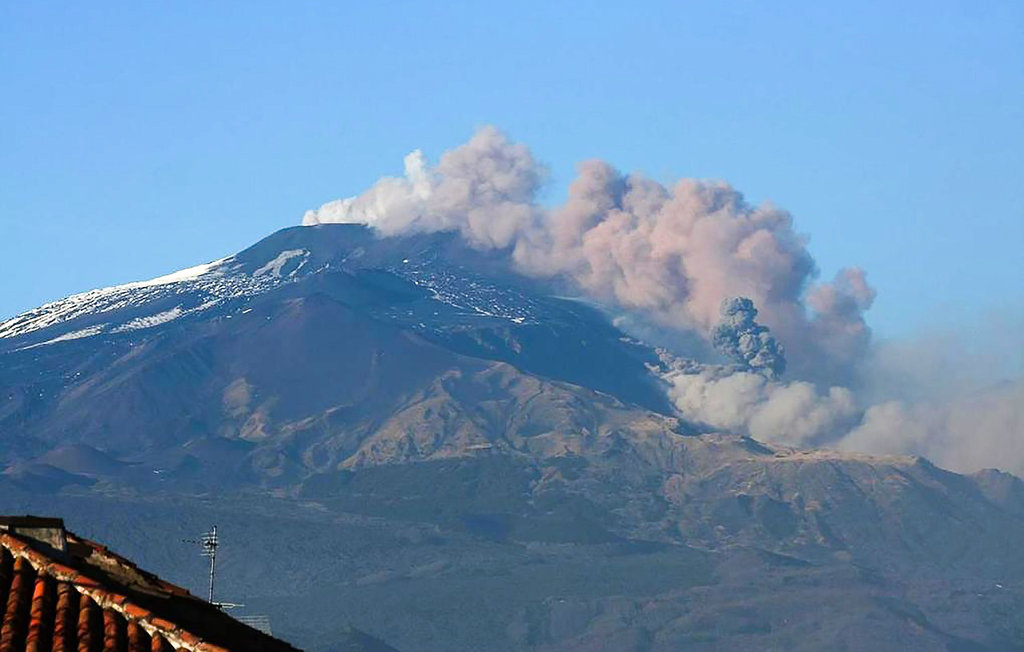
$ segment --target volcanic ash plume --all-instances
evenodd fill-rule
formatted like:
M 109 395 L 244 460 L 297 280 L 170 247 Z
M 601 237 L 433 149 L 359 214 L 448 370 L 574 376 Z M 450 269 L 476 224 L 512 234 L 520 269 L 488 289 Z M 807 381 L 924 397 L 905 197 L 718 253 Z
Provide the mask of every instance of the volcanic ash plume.
M 768 329 L 755 321 L 758 312 L 750 299 L 742 297 L 724 299 L 721 308 L 722 318 L 711 331 L 712 342 L 715 348 L 747 370 L 759 373 L 770 379 L 776 379 L 782 375 L 785 369 L 785 360 L 782 347 L 770 333 Z
M 456 231 L 476 248 L 499 250 L 510 257 L 521 272 L 538 277 L 565 277 L 594 299 L 644 317 L 663 328 L 706 334 L 719 320 L 719 307 L 725 297 L 748 296 L 778 340 L 786 344 L 791 369 L 803 378 L 842 377 L 862 354 L 870 337 L 863 316 L 874 296 L 859 270 L 842 270 L 833 283 L 813 284 L 817 269 L 804 241 L 793 229 L 791 215 L 770 205 L 750 207 L 741 194 L 725 183 L 684 179 L 669 187 L 638 175 L 624 175 L 603 161 L 584 161 L 563 205 L 547 209 L 535 201 L 546 173 L 524 145 L 511 142 L 492 126 L 479 131 L 468 143 L 444 154 L 433 168 L 418 151 L 407 156 L 405 177 L 382 179 L 361 195 L 332 202 L 305 214 L 303 224 L 340 222 L 369 224 L 385 235 L 422 231 Z
M 441 231 L 458 232 L 471 246 L 507 256 L 520 272 L 539 278 L 568 279 L 581 292 L 621 312 L 617 322 L 647 334 L 672 333 L 673 340 L 711 343 L 736 365 L 722 366 L 675 360 L 659 369 L 671 398 L 685 419 L 710 427 L 797 445 L 832 445 L 866 451 L 926 453 L 951 468 L 971 470 L 984 463 L 1024 472 L 1024 421 L 1020 381 L 947 397 L 907 390 L 905 355 L 888 355 L 883 376 L 864 384 L 864 373 L 876 365 L 867 354 L 871 334 L 863 318 L 876 296 L 860 269 L 841 269 L 830 282 L 815 282 L 817 268 L 788 213 L 769 204 L 751 206 L 727 183 L 686 179 L 667 186 L 638 175 L 624 174 L 599 159 L 582 162 L 563 205 L 543 208 L 536 201 L 546 173 L 523 144 L 512 143 L 494 127 L 479 130 L 468 143 L 443 154 L 435 167 L 418 150 L 406 157 L 404 177 L 382 179 L 361 195 L 332 202 L 305 214 L 303 224 L 365 223 L 384 235 Z M 778 380 L 785 369 L 792 381 Z
M 307 211 L 303 219 L 303 225 L 326 223 L 357 223 L 370 225 L 386 236 L 414 232 L 457 231 L 471 244 L 481 249 L 504 248 L 514 243 L 536 220 L 534 200 L 545 174 L 524 145 L 510 143 L 496 128 L 481 129 L 467 144 L 444 154 L 435 168 L 429 166 L 421 151 L 414 151 L 405 158 L 405 176 L 401 178 L 383 178 L 361 195 L 328 203 L 316 210 Z
M 697 373 L 672 371 L 664 376 L 670 384 L 669 394 L 682 415 L 689 420 L 720 430 L 748 435 L 760 440 L 803 446 L 825 444 L 855 424 L 860 414 L 853 393 L 846 388 L 835 386 L 823 392 L 804 380 L 785 383 L 773 382 L 761 374 L 746 371 L 726 372 L 710 365 Z
M 838 442 L 838 447 L 845 450 L 864 451 L 879 453 L 912 453 L 925 456 L 946 468 L 964 471 L 975 471 L 982 468 L 999 468 L 1024 476 L 1024 382 L 1018 379 L 1000 384 L 943 402 L 929 400 L 917 402 L 894 400 L 876 405 L 867 410 L 861 423 Z

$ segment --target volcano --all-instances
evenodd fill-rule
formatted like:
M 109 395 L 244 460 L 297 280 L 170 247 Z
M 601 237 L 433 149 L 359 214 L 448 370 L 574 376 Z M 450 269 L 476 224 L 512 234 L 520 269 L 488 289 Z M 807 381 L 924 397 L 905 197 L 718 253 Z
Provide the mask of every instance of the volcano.
M 71 296 L 0 323 L 0 452 L 3 511 L 60 514 L 74 530 L 111 544 L 175 582 L 197 588 L 204 580 L 202 566 L 179 541 L 216 521 L 225 539 L 221 590 L 272 619 L 276 635 L 309 649 L 340 649 L 355 626 L 401 650 L 1004 649 L 1024 647 L 1024 482 L 995 470 L 959 476 L 916 457 L 881 457 L 786 448 L 700 427 L 675 411 L 657 374 L 658 352 L 619 330 L 601 306 L 553 294 L 552 286 L 518 274 L 501 258 L 474 249 L 450 232 L 381 237 L 364 225 L 323 224 L 282 230 L 233 256 L 158 278 Z

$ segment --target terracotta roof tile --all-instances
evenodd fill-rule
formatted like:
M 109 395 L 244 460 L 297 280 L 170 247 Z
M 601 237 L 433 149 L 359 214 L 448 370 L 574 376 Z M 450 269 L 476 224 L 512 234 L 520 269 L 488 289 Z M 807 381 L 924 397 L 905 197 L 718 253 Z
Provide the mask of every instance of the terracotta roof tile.
M 103 613 L 103 646 L 104 650 L 110 650 L 119 651 L 124 649 L 125 643 L 125 634 L 126 624 L 123 618 L 117 612 L 107 608 Z
M 129 652 L 148 652 L 150 648 L 149 636 L 137 621 L 133 620 L 129 620 L 127 626 L 126 639 L 127 637 L 127 648 Z
M 40 652 L 45 649 L 49 649 L 49 629 L 46 625 L 54 607 L 54 583 L 52 579 L 44 575 L 37 575 L 31 605 L 29 624 L 25 648 L 27 652 Z
M 136 620 L 148 617 L 151 615 L 149 611 L 134 604 L 126 603 L 123 609 L 125 616 Z
M 3 619 L 0 629 L 0 652 L 43 651 L 63 652 L 105 650 L 136 652 L 155 651 L 225 652 L 239 650 L 258 652 L 294 652 L 293 647 L 234 620 L 218 608 L 145 571 L 101 545 L 65 531 L 61 519 L 40 519 L 36 517 L 0 517 L 0 613 Z M 61 528 L 32 537 L 17 528 Z
M 23 648 L 31 602 L 31 596 L 34 585 L 34 570 L 29 562 L 21 556 L 14 560 L 12 577 L 7 596 L 5 612 L 2 629 L 0 629 L 0 652 L 14 652 Z
M 98 613 L 95 603 L 87 596 L 80 594 L 78 608 L 78 620 L 77 624 L 76 637 L 78 644 L 78 652 L 88 652 L 97 645 L 98 641 L 96 622 Z
M 77 606 L 77 595 L 70 584 L 60 581 L 57 586 L 57 602 L 55 612 L 53 635 L 53 652 L 70 652 L 72 646 L 75 617 L 74 610 Z

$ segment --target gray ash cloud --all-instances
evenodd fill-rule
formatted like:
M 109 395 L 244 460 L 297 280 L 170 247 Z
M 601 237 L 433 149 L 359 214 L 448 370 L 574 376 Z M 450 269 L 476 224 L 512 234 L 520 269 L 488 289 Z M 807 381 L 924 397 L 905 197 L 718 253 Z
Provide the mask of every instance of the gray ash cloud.
M 752 300 L 745 297 L 732 297 L 723 299 L 720 310 L 722 318 L 711 330 L 712 343 L 717 350 L 736 363 L 743 369 L 759 373 L 770 379 L 776 379 L 782 376 L 786 367 L 784 348 L 771 333 L 769 329 L 756 321 L 757 311 Z

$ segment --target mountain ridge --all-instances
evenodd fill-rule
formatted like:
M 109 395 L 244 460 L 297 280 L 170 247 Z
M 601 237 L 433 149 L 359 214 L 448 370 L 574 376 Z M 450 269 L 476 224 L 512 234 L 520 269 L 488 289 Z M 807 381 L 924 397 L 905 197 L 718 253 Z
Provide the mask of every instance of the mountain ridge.
M 243 514 L 322 534 L 321 549 L 307 549 L 312 567 L 333 569 L 315 607 L 300 590 L 274 613 L 307 644 L 329 650 L 328 624 L 344 619 L 402 649 L 667 649 L 755 645 L 792 647 L 813 594 L 837 610 L 844 592 L 821 592 L 820 583 L 835 581 L 863 599 L 845 621 L 861 627 L 878 617 L 894 638 L 922 649 L 970 643 L 994 649 L 1024 641 L 1024 621 L 981 601 L 950 612 L 962 592 L 999 584 L 999 599 L 1024 604 L 1024 564 L 1011 551 L 1024 534 L 1024 482 L 998 471 L 959 476 L 919 458 L 791 449 L 696 427 L 674 411 L 651 368 L 659 364 L 657 352 L 627 336 L 591 305 L 551 296 L 550 289 L 444 233 L 383 238 L 355 224 L 287 228 L 230 257 L 149 281 L 76 295 L 0 323 L 0 480 L 11 508 L 74 507 L 98 519 L 75 527 L 131 550 L 124 533 L 102 531 L 114 505 L 122 505 L 133 523 L 145 524 L 147 510 L 172 515 L 163 532 L 218 503 L 235 506 L 235 527 L 246 528 Z M 331 593 L 381 601 L 407 611 L 408 621 L 329 600 Z M 266 533 L 254 532 L 244 552 L 267 573 L 275 566 Z M 738 600 L 746 606 L 711 629 L 694 599 L 726 610 Z M 474 600 L 494 611 L 483 626 L 460 621 L 444 605 L 472 610 Z M 267 600 L 281 590 L 236 568 L 236 582 Z M 657 577 L 659 565 L 681 569 L 678 591 Z M 415 603 L 445 596 L 433 617 L 415 615 Z M 865 645 L 875 635 L 836 632 L 833 639 Z M 408 603 L 379 593 L 413 583 Z M 340 557 L 330 536 L 352 538 Z M 153 568 L 170 565 L 177 553 L 168 550 Z M 536 565 L 549 566 L 551 581 L 539 581 Z M 317 614 L 318 627 L 302 620 L 304 611 Z M 446 633 L 433 629 L 432 618 L 448 623 Z M 306 586 L 300 567 L 287 576 Z M 591 576 L 572 556 L 589 559 Z

